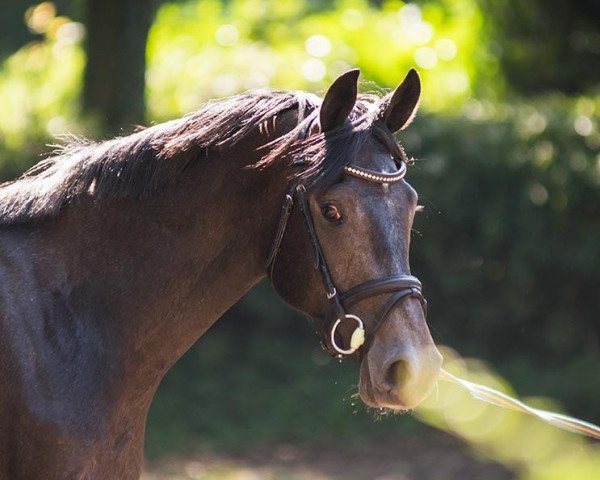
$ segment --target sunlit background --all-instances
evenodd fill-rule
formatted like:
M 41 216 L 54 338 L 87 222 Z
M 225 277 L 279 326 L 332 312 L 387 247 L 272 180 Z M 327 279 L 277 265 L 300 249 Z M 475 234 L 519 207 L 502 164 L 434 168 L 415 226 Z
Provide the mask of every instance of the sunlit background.
M 527 398 L 533 405 L 562 411 L 600 423 L 600 4 L 593 0 L 421 0 L 410 2 L 375 0 L 199 0 L 168 2 L 129 0 L 64 0 L 40 3 L 14 0 L 0 6 L 0 178 L 12 179 L 49 152 L 58 135 L 70 133 L 101 139 L 132 131 L 135 125 L 164 121 L 198 108 L 207 100 L 255 88 L 300 89 L 322 94 L 334 77 L 352 67 L 361 68 L 361 91 L 383 93 L 396 86 L 411 66 L 419 69 L 423 82 L 422 110 L 413 126 L 398 137 L 417 162 L 408 173 L 426 209 L 417 218 L 413 235 L 412 269 L 423 281 L 430 306 L 429 321 L 434 337 L 444 349 L 449 371 Z M 357 373 L 356 366 L 332 360 L 322 352 L 307 320 L 283 306 L 265 283 L 232 309 L 177 365 L 165 379 L 151 410 L 147 432 L 147 480 L 204 479 L 555 480 L 600 479 L 600 453 L 598 444 L 472 399 L 458 388 L 441 383 L 435 394 L 415 414 L 395 415 L 369 411 L 355 400 Z

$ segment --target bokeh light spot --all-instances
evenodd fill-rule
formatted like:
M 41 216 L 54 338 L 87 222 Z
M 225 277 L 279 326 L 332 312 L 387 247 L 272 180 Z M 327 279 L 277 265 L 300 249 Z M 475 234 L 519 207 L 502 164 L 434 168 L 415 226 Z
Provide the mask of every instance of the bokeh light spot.
M 401 8 L 398 12 L 398 17 L 403 25 L 408 25 L 413 24 L 421 22 L 421 11 L 418 5 L 412 4 L 407 4 Z
M 43 2 L 35 6 L 28 8 L 25 14 L 25 20 L 28 27 L 32 33 L 41 34 L 45 33 L 51 24 L 56 15 L 56 8 L 54 2 Z
M 63 24 L 59 26 L 56 32 L 56 38 L 61 44 L 65 44 L 69 45 L 78 43 L 84 38 L 85 34 L 85 28 L 83 24 L 76 22 L 69 22 Z
M 215 38 L 218 44 L 222 46 L 232 46 L 236 44 L 239 39 L 239 31 L 234 25 L 230 24 L 224 24 L 219 27 L 215 33 Z
M 331 43 L 329 39 L 323 35 L 313 35 L 306 40 L 305 44 L 305 48 L 307 52 L 311 55 L 315 57 L 323 57 L 327 55 L 331 52 Z
M 303 76 L 308 80 L 312 82 L 317 82 L 323 79 L 326 73 L 326 66 L 322 61 L 317 59 L 312 58 L 307 60 L 303 63 L 301 68 Z
M 457 49 L 456 45 L 452 40 L 448 39 L 439 39 L 435 44 L 435 50 L 438 57 L 442 60 L 449 61 L 455 58 L 457 53 Z
M 536 182 L 530 187 L 529 192 L 529 197 L 532 203 L 536 205 L 541 206 L 547 202 L 549 195 L 547 189 L 541 184 Z
M 469 88 L 470 84 L 468 75 L 464 72 L 460 71 L 455 71 L 447 74 L 444 82 L 447 90 L 451 93 L 456 94 L 460 94 L 466 92 Z
M 415 51 L 414 57 L 416 62 L 418 66 L 424 69 L 430 69 L 434 68 L 437 64 L 437 57 L 436 53 L 432 48 L 428 47 L 421 47 Z
M 578 134 L 582 136 L 586 136 L 590 135 L 593 131 L 593 124 L 590 118 L 583 115 L 579 115 L 575 120 L 573 124 L 575 130 Z
M 357 30 L 364 25 L 364 19 L 363 15 L 359 10 L 353 9 L 346 9 L 342 14 L 340 18 L 340 24 L 347 29 L 352 31 Z
M 223 74 L 216 77 L 215 78 L 212 83 L 212 90 L 215 95 L 220 96 L 226 96 L 231 95 L 236 92 L 239 88 L 238 81 L 238 77 L 232 74 Z

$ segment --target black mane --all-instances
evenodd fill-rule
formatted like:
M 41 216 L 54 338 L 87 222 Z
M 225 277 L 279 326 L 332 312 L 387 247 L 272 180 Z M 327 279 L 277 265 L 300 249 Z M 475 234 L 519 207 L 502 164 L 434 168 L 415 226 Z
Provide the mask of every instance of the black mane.
M 302 134 L 318 116 L 319 98 L 309 93 L 260 90 L 209 103 L 200 110 L 176 120 L 153 126 L 124 137 L 119 137 L 99 144 L 79 139 L 58 148 L 51 157 L 43 160 L 23 174 L 19 179 L 0 185 L 0 224 L 6 225 L 27 222 L 57 215 L 63 206 L 82 195 L 92 195 L 97 201 L 122 195 L 142 197 L 158 193 L 164 186 L 180 177 L 190 163 L 207 156 L 212 148 L 226 148 L 246 138 L 254 129 L 286 111 L 298 110 L 298 126 L 285 135 L 264 146 L 265 154 L 255 167 L 264 169 L 281 157 L 305 159 L 293 174 L 312 185 L 332 181 L 354 157 L 365 142 L 373 138 L 398 157 L 404 157 L 399 146 L 381 122 L 376 121 L 375 110 L 379 100 L 377 96 L 364 95 L 359 98 L 347 124 L 325 135 L 319 133 L 304 140 Z

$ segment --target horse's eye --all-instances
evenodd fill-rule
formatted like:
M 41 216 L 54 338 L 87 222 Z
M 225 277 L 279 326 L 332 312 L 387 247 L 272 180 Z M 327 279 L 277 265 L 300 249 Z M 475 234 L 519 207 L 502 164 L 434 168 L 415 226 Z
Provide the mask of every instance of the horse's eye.
M 322 205 L 321 210 L 323 217 L 330 222 L 335 223 L 341 221 L 342 216 L 336 206 L 330 203 Z

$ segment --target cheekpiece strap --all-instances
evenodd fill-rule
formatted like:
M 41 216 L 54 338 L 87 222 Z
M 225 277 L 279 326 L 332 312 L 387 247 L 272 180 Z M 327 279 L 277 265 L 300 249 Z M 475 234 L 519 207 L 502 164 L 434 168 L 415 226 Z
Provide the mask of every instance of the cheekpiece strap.
M 317 239 L 318 238 L 316 232 L 309 209 L 305 194 L 306 194 L 305 186 L 300 184 L 296 188 L 296 194 L 298 198 L 298 203 L 304 220 L 305 226 L 311 242 L 311 248 L 315 268 L 318 268 L 323 261 L 320 246 Z
M 305 224 L 306 229 L 311 243 L 311 248 L 314 258 L 314 267 L 318 269 L 325 287 L 327 298 L 333 307 L 337 317 L 343 319 L 346 315 L 336 288 L 324 257 L 309 208 L 306 196 L 306 190 L 304 186 L 300 184 L 296 188 L 297 199 Z
M 292 188 L 286 194 L 284 202 L 282 206 L 282 212 L 272 246 L 266 264 L 267 270 L 270 278 L 272 278 L 273 269 L 276 257 L 280 249 L 287 226 L 293 207 L 293 199 L 294 189 Z

